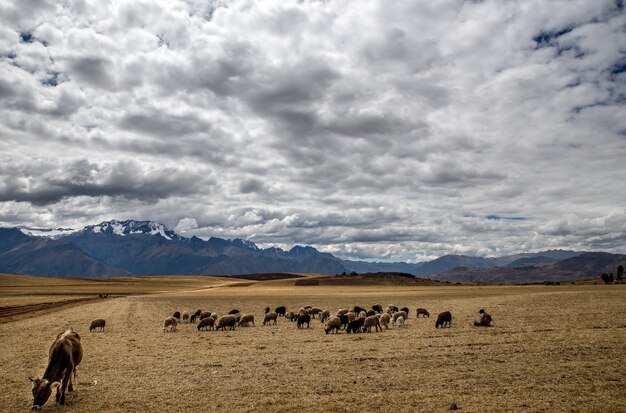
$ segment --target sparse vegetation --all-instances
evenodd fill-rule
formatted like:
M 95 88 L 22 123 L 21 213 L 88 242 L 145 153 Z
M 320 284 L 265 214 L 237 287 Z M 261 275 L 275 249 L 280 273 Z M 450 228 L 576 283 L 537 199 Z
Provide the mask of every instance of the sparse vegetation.
M 83 334 L 96 316 L 107 319 L 105 332 L 82 335 L 84 355 L 74 393 L 69 395 L 63 411 L 99 412 L 154 411 L 167 412 L 196 411 L 262 412 L 380 412 L 446 412 L 454 404 L 462 412 L 542 411 L 559 412 L 582 411 L 626 412 L 626 373 L 623 368 L 626 319 L 622 304 L 626 288 L 622 285 L 498 286 L 346 285 L 294 286 L 294 280 L 267 281 L 239 288 L 202 288 L 191 278 L 172 289 L 157 294 L 102 299 L 0 324 L 0 352 L 5 356 L 0 378 L 1 412 L 27 411 L 32 401 L 28 376 L 40 375 L 46 366 L 49 342 L 69 325 Z M 298 330 L 296 325 L 279 316 L 277 325 L 199 332 L 195 324 L 179 324 L 177 332 L 165 334 L 162 330 L 163 320 L 177 310 L 192 312 L 199 308 L 225 315 L 232 307 L 263 320 L 264 308 L 286 305 L 288 312 L 310 304 L 333 311 L 358 305 L 368 308 L 377 303 L 407 306 L 413 312 L 402 329 L 393 326 L 376 334 L 324 334 L 324 324 L 312 320 L 310 327 Z M 416 307 L 425 307 L 436 313 L 449 309 L 455 315 L 451 328 L 435 329 L 432 319 L 415 318 Z M 478 308 L 488 308 L 496 321 L 495 327 L 483 330 L 472 327 Z M 153 291 L 154 280 L 146 279 L 146 291 Z M 42 411 L 59 411 L 51 403 Z M 61 282 L 54 291 L 63 294 Z M 134 286 L 140 292 L 141 282 Z

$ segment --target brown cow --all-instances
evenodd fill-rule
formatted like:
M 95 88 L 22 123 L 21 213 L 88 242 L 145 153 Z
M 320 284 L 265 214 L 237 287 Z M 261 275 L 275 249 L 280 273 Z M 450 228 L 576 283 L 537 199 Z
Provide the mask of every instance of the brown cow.
M 33 379 L 29 378 L 33 384 L 32 392 L 34 398 L 32 409 L 40 410 L 48 400 L 51 394 L 53 389 L 57 389 L 56 398 L 56 402 L 62 405 L 65 403 L 65 397 L 66 389 L 73 392 L 72 375 L 76 373 L 76 368 L 82 359 L 83 353 L 80 337 L 77 333 L 70 328 L 64 332 L 60 333 L 52 344 L 49 351 L 49 362 L 42 378 Z

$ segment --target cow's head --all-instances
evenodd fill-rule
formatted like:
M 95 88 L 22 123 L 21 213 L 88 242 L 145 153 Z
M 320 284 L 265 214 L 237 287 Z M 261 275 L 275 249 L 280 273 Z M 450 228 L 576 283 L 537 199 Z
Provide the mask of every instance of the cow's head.
M 34 401 L 31 409 L 40 410 L 43 406 L 48 400 L 53 390 L 58 388 L 60 386 L 60 382 L 56 381 L 52 382 L 46 379 L 33 379 L 29 377 L 29 379 L 32 383 L 32 390 Z

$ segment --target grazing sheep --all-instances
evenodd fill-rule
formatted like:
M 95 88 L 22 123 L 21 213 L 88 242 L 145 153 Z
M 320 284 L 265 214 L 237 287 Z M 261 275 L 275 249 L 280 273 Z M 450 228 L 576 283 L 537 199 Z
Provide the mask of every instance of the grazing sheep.
M 364 325 L 365 319 L 366 318 L 359 318 L 357 319 L 349 322 L 346 328 L 346 333 L 358 333 L 362 332 L 362 329 Z
M 178 311 L 175 311 L 172 316 L 178 320 L 176 321 L 180 321 L 181 315 L 182 314 Z
M 195 323 L 196 319 L 199 318 L 203 310 L 199 309 L 190 317 L 190 322 L 193 323 Z
M 302 327 L 303 329 L 304 324 L 306 324 L 308 329 L 310 327 L 310 323 L 311 317 L 309 314 L 303 314 L 305 315 L 300 315 L 297 320 L 297 327 L 300 328 Z
M 430 317 L 430 315 L 428 311 L 426 309 L 422 308 L 417 308 L 416 313 L 417 313 L 416 315 L 418 318 L 421 314 L 424 317 Z
M 392 322 L 393 320 L 394 324 L 401 315 L 405 320 L 408 318 L 408 314 L 406 312 L 402 311 L 397 311 L 399 312 L 395 312 L 392 316 Z
M 345 314 L 348 317 L 349 321 L 352 321 L 356 319 L 356 313 L 355 313 L 351 311 Z
M 359 314 L 363 311 L 364 312 L 366 312 L 366 309 L 359 306 L 354 306 L 353 310 L 352 310 L 355 314 Z
M 438 316 L 435 325 L 436 328 L 442 327 L 443 329 L 446 325 L 447 324 L 449 328 L 450 326 L 451 327 L 452 316 L 450 311 L 446 311 L 438 314 Z
M 315 307 L 314 307 L 310 309 L 309 313 L 313 319 L 315 316 L 320 314 L 322 313 L 322 309 Z
M 381 305 L 379 304 L 377 304 L 372 306 L 372 310 L 378 313 L 382 313 L 383 311 L 383 309 Z
M 96 328 L 100 328 L 100 331 L 103 331 L 106 323 L 104 319 L 97 319 L 92 321 L 89 328 L 90 332 L 94 331 Z
M 184 311 L 182 314 L 182 321 L 185 322 L 189 322 L 189 320 L 190 316 L 188 312 Z
M 213 330 L 215 324 L 215 320 L 210 317 L 204 318 L 206 319 L 201 320 L 197 327 L 197 330 L 200 331 L 203 329 Z
M 250 314 L 246 314 L 242 315 L 239 321 L 239 325 L 240 327 L 244 326 L 248 326 L 251 322 L 253 326 L 254 324 L 254 315 Z
M 217 320 L 219 317 L 217 313 L 211 313 L 211 316 L 209 316 L 215 320 Z
M 271 312 L 267 314 L 266 314 L 264 318 L 263 325 L 269 325 L 272 320 L 275 326 L 277 323 L 277 316 L 278 316 L 276 312 Z
M 204 311 L 206 312 L 201 312 L 201 314 L 199 316 L 200 321 L 206 318 L 211 317 L 212 313 L 208 311 Z
M 336 316 L 339 316 L 347 314 L 350 311 L 347 309 L 339 309 L 336 314 Z
M 297 319 L 299 316 L 299 314 L 292 312 L 288 312 L 285 316 L 285 318 L 292 322 L 297 320 Z
M 324 328 L 325 333 L 328 334 L 330 331 L 335 330 L 335 335 L 339 330 L 341 326 L 341 321 L 339 317 L 335 316 L 333 316 L 328 319 Z
M 369 332 L 371 332 L 371 327 L 375 327 L 375 331 L 376 331 L 380 330 L 382 333 L 382 329 L 379 318 L 375 315 L 372 315 L 365 318 L 363 326 L 363 330 Z
M 278 315 L 285 316 L 286 312 L 287 311 L 285 306 L 280 306 L 276 308 L 274 312 Z
M 270 312 L 270 308 L 271 307 L 267 306 L 266 305 L 264 314 L 266 314 Z
M 306 313 L 306 309 L 303 307 L 299 309 L 298 314 L 299 315 L 304 315 Z
M 405 320 L 403 316 L 399 316 L 396 320 L 395 322 L 398 327 L 400 328 L 404 326 L 405 324 Z
M 339 317 L 341 324 L 340 324 L 342 327 L 347 326 L 350 321 L 347 315 L 340 315 Z
M 235 315 L 224 315 L 218 319 L 216 324 L 215 326 L 215 330 L 219 330 L 220 329 L 224 330 L 228 327 L 230 330 L 234 330 L 236 325 L 237 319 Z
M 385 313 L 381 315 L 380 320 L 380 324 L 386 328 L 384 329 L 388 329 L 388 324 L 390 323 L 391 319 L 391 315 L 387 313 Z
M 407 315 L 410 314 L 409 308 L 407 307 L 403 307 L 400 310 L 400 311 L 404 311 Z
M 398 307 L 394 305 L 389 305 L 388 307 L 390 308 L 392 313 L 395 313 L 399 311 Z
M 358 313 L 358 317 L 364 319 L 367 317 L 367 313 L 364 311 L 360 311 L 362 312 Z
M 175 317 L 172 316 L 165 319 L 163 325 L 163 332 L 169 331 L 171 332 L 176 331 L 176 329 L 178 321 Z
M 330 310 L 326 309 L 324 310 L 323 310 L 320 316 L 320 320 L 322 324 L 330 318 Z
M 228 315 L 232 315 L 240 313 L 241 312 L 237 309 L 233 309 L 229 311 L 228 314 Z

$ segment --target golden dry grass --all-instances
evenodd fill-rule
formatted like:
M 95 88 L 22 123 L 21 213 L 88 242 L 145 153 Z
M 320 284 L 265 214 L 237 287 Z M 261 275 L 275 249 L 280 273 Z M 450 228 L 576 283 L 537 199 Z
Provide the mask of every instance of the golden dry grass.
M 475 287 L 452 286 L 430 287 L 295 287 L 285 282 L 269 282 L 240 287 L 194 288 L 157 294 L 102 300 L 0 325 L 0 351 L 4 360 L 0 375 L 0 412 L 27 411 L 32 401 L 28 376 L 41 375 L 46 366 L 48 348 L 57 333 L 70 326 L 81 334 L 85 355 L 79 369 L 78 383 L 65 408 L 47 404 L 44 411 L 83 412 L 199 412 L 446 412 L 454 402 L 461 412 L 626 412 L 626 361 L 624 344 L 626 339 L 625 286 L 592 285 Z M 367 306 L 378 303 L 411 307 L 412 312 L 406 327 L 377 333 L 325 335 L 318 320 L 302 331 L 280 317 L 277 326 L 261 326 L 263 307 L 285 305 L 291 310 L 307 304 L 332 309 L 356 305 Z M 198 332 L 194 324 L 180 324 L 177 333 L 162 333 L 162 320 L 176 310 L 192 311 L 197 308 L 224 313 L 233 308 L 256 315 L 256 326 L 223 332 Z M 449 309 L 453 314 L 452 329 L 434 329 L 434 319 L 415 319 L 415 307 L 426 307 L 433 313 Z M 471 324 L 483 306 L 493 315 L 496 326 L 488 329 L 474 328 Z M 89 321 L 101 317 L 107 320 L 105 333 L 88 333 Z

